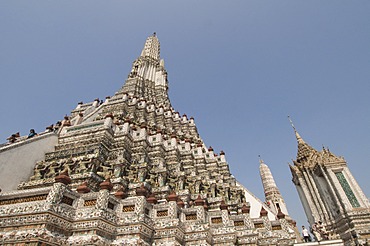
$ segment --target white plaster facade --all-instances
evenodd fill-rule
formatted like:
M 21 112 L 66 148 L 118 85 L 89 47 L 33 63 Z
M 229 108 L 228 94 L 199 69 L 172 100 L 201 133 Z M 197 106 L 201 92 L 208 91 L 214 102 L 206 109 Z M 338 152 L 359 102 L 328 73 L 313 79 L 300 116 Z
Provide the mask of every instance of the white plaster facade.
M 45 133 L 30 139 L 25 137 L 12 144 L 3 145 L 0 149 L 0 188 L 4 191 L 16 190 L 19 183 L 27 181 L 32 174 L 36 162 L 42 160 L 47 152 L 53 151 L 58 139 L 57 135 L 53 133 Z

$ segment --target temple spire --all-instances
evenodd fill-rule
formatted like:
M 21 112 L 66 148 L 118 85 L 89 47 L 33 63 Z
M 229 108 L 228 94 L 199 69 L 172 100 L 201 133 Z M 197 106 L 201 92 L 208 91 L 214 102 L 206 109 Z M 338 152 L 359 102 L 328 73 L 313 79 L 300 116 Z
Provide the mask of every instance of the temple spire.
M 271 209 L 277 213 L 280 209 L 286 216 L 288 213 L 286 205 L 284 200 L 276 184 L 270 169 L 264 162 L 261 158 L 259 159 L 260 165 L 260 175 L 262 182 L 264 190 L 266 203 Z
M 297 156 L 297 161 L 300 162 L 305 160 L 314 154 L 318 154 L 317 150 L 316 150 L 303 140 L 302 138 L 297 131 L 289 115 L 288 118 L 295 133 L 298 145 Z
M 262 161 L 261 155 L 258 155 L 259 159 L 259 163 L 262 164 L 263 164 L 263 159 Z
M 154 59 L 159 60 L 160 56 L 160 44 L 155 32 L 154 32 L 152 36 L 149 36 L 146 40 L 144 47 L 141 53 L 141 56 L 144 57 L 150 57 Z
M 153 103 L 157 106 L 161 106 L 167 109 L 171 108 L 171 104 L 168 95 L 168 84 L 167 73 L 164 67 L 164 60 L 160 58 L 160 44 L 155 32 L 153 35 L 149 36 L 146 40 L 140 56 L 133 62 L 132 68 L 125 83 L 121 89 L 117 92 L 115 96 L 120 97 L 125 94 Z
M 271 172 L 269 168 L 264 162 L 262 159 L 259 160 L 260 164 L 260 168 L 259 166 L 261 178 L 263 185 L 265 193 L 265 195 L 267 195 L 272 191 L 277 192 L 275 193 L 280 193 L 275 182 Z

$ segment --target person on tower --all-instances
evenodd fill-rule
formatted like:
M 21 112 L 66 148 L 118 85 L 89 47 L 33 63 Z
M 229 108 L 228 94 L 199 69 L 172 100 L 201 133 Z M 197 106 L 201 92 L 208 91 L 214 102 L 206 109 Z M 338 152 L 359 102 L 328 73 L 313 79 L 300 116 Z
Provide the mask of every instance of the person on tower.
M 18 132 L 14 134 L 13 134 L 9 137 L 6 139 L 10 142 L 7 143 L 11 144 L 17 141 L 20 136 L 20 133 Z
M 317 222 L 315 222 L 312 226 L 312 231 L 311 231 L 315 237 L 317 241 L 322 241 L 321 233 L 319 231 L 319 227 Z
M 37 134 L 34 129 L 30 129 L 30 131 L 27 138 L 31 138 L 37 135 Z
M 310 237 L 309 232 L 303 225 L 302 228 L 302 235 L 305 242 L 309 242 L 310 240 L 309 241 Z

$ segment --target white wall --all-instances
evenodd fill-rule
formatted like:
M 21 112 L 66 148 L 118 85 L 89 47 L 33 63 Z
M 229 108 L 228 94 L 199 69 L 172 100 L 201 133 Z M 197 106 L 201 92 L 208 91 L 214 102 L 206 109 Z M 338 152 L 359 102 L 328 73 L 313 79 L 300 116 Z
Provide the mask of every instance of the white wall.
M 15 190 L 20 182 L 28 181 L 29 177 L 33 175 L 33 169 L 37 161 L 43 160 L 45 153 L 53 151 L 58 139 L 57 135 L 54 133 L 48 133 L 46 134 L 40 135 L 30 139 L 28 139 L 1 147 L 0 150 L 0 188 L 4 191 L 8 191 Z
M 276 220 L 276 216 L 267 205 L 266 205 L 253 194 L 242 185 L 241 183 L 237 182 L 237 185 L 243 188 L 244 189 L 244 193 L 246 200 L 246 201 L 250 203 L 250 217 L 253 218 L 260 218 L 260 212 L 263 206 L 268 213 L 267 215 L 270 221 L 272 221 Z

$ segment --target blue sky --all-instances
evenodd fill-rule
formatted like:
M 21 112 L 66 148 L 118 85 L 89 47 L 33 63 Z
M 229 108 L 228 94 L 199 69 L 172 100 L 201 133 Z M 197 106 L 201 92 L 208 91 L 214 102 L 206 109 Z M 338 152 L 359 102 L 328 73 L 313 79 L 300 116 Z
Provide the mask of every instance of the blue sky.
M 20 131 L 24 135 L 33 127 L 39 132 L 73 110 L 79 101 L 87 102 L 113 94 L 122 86 L 131 68 L 131 64 L 139 55 L 147 36 L 157 32 L 161 45 L 161 57 L 165 59 L 165 65 L 169 75 L 169 92 L 172 105 L 182 114 L 194 117 L 201 137 L 218 152 L 224 149 L 232 173 L 251 191 L 263 200 L 263 189 L 260 181 L 258 154 L 268 164 L 285 199 L 291 215 L 299 224 L 306 224 L 305 216 L 295 189 L 287 163 L 295 158 L 297 146 L 293 131 L 286 116 L 291 116 L 297 129 L 305 140 L 318 150 L 327 145 L 333 153 L 345 157 L 350 169 L 365 193 L 369 198 L 370 148 L 370 82 L 370 1 L 362 1 L 185 1 L 87 1 L 0 1 L 0 31 L 1 125 L 0 138 L 3 143 L 10 134 Z

